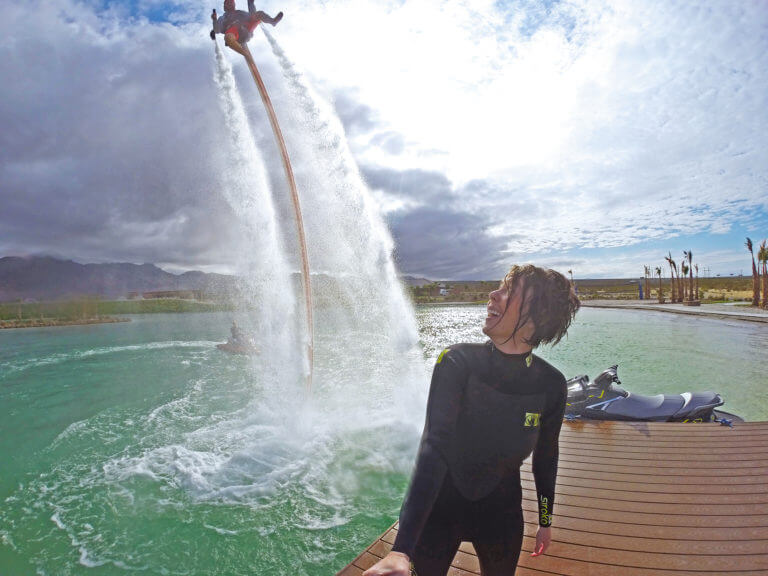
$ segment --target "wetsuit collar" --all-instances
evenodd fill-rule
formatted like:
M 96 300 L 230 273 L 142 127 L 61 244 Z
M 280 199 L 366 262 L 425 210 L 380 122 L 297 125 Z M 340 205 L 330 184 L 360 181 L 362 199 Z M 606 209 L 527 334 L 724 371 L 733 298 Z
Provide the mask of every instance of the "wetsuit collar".
M 526 366 L 526 367 L 530 367 L 532 363 L 533 359 L 533 350 L 528 351 L 523 353 L 516 354 L 506 353 L 498 349 L 495 345 L 492 340 L 488 339 L 488 344 L 491 348 L 491 349 L 497 353 L 503 358 L 513 361 L 524 361 Z

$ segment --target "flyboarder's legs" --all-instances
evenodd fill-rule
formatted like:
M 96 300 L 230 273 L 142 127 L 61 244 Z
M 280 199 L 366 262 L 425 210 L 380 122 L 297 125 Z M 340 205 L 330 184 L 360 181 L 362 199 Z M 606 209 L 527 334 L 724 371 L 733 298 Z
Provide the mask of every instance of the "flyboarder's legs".
M 233 26 L 225 32 L 225 45 L 244 56 L 246 55 L 242 46 L 251 36 L 253 31 L 259 23 L 265 22 L 274 26 L 282 19 L 284 13 L 280 12 L 273 18 L 263 11 L 254 10 L 250 12 L 250 20 L 244 25 Z M 253 3 L 249 1 L 249 8 L 253 8 Z
M 283 16 L 283 11 L 280 12 L 274 17 L 269 16 L 266 12 L 260 11 L 255 11 L 250 13 L 255 16 L 258 22 L 264 22 L 273 26 L 277 25 L 281 20 Z M 249 3 L 249 9 L 252 5 L 252 3 Z

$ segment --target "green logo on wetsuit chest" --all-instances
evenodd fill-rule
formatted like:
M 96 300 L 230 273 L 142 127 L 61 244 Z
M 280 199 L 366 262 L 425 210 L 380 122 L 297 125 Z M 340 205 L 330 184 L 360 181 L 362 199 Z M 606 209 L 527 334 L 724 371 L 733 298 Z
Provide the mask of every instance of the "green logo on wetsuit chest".
M 524 427 L 538 427 L 540 420 L 540 413 L 525 413 Z

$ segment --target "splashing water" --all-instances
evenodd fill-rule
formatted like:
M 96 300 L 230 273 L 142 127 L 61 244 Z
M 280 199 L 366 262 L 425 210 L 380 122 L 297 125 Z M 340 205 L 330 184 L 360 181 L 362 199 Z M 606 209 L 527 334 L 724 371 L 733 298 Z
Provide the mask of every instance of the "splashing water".
M 339 328 L 353 327 L 366 329 L 388 340 L 394 348 L 412 346 L 416 340 L 416 327 L 413 313 L 398 282 L 392 257 L 393 241 L 372 199 L 349 149 L 342 125 L 329 104 L 314 92 L 305 77 L 290 60 L 271 34 L 264 28 L 264 33 L 280 66 L 286 85 L 279 101 L 287 102 L 290 113 L 280 118 L 294 162 L 298 188 L 304 192 L 302 201 L 307 213 L 313 215 L 306 224 L 313 269 L 326 276 L 328 292 L 325 296 L 343 305 L 344 310 L 334 318 Z
M 291 280 L 287 260 L 280 240 L 272 195 L 263 159 L 255 143 L 230 64 L 216 42 L 216 63 L 214 79 L 219 89 L 220 102 L 227 129 L 231 136 L 229 154 L 225 154 L 222 169 L 221 191 L 237 215 L 243 229 L 243 243 L 232 250 L 239 259 L 242 306 L 256 322 L 251 322 L 251 333 L 262 336 L 258 342 L 264 361 L 273 362 L 273 368 L 284 370 L 300 366 L 301 359 L 299 341 L 300 326 L 296 316 L 296 299 L 290 284 Z M 281 382 L 289 381 L 290 375 L 282 372 Z
M 11 361 L 14 369 L 0 375 L 0 398 L 12 407 L 1 431 L 11 431 L 24 456 L 14 461 L 10 475 L 0 476 L 0 564 L 11 573 L 65 574 L 145 572 L 171 574 L 326 574 L 344 565 L 371 538 L 358 527 L 391 523 L 403 492 L 421 428 L 428 379 L 413 312 L 397 280 L 391 254 L 393 243 L 350 154 L 340 122 L 269 35 L 285 84 L 269 87 L 280 95 L 275 101 L 295 171 L 305 219 L 315 305 L 315 368 L 312 397 L 304 395 L 302 357 L 304 346 L 296 272 L 295 224 L 291 219 L 279 163 L 266 145 L 259 151 L 229 63 L 217 48 L 214 74 L 230 145 L 216 167 L 221 174 L 221 191 L 240 221 L 243 241 L 234 248 L 243 277 L 241 316 L 249 320 L 261 353 L 251 360 L 222 354 L 212 345 L 228 329 L 229 314 L 155 316 L 113 326 L 58 332 L 32 353 Z M 25 412 L 44 416 L 44 428 L 23 418 Z M 0 450 L 13 448 L 0 437 Z

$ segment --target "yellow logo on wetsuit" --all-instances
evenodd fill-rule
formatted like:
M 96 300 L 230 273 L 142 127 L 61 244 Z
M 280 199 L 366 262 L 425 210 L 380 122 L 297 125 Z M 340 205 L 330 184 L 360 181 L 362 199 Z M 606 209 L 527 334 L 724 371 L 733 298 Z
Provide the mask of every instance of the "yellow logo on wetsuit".
M 437 359 L 436 364 L 440 364 L 444 356 L 450 349 L 451 348 L 446 348 L 440 353 Z
M 552 518 L 549 509 L 549 505 L 548 498 L 543 495 L 540 499 L 540 522 L 542 526 L 547 526 L 551 525 Z
M 538 427 L 540 420 L 540 413 L 526 413 L 524 423 L 524 427 Z

